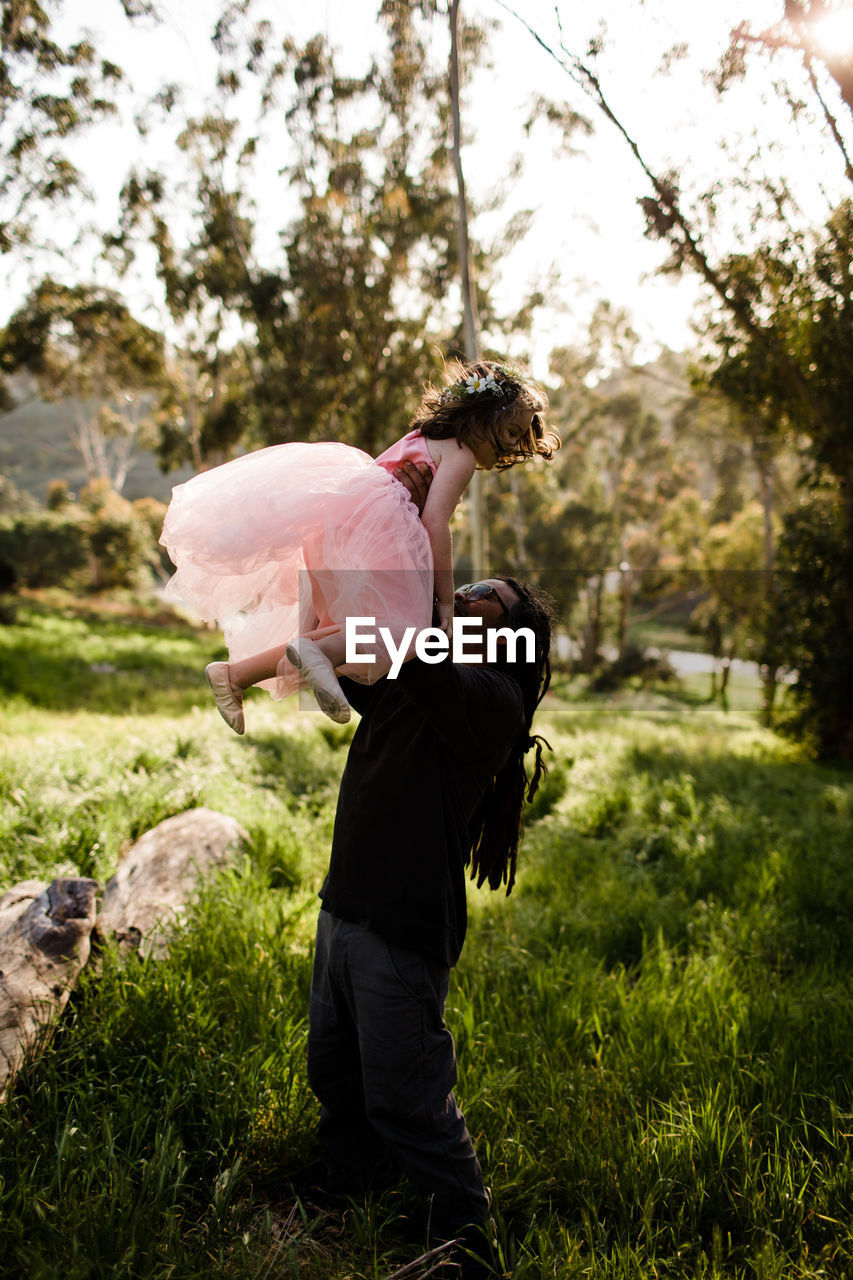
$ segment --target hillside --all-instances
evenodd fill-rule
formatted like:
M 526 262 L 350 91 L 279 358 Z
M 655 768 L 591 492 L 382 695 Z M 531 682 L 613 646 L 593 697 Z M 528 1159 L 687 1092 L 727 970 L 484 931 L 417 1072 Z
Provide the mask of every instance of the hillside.
M 81 460 L 71 441 L 70 432 L 73 416 L 73 404 L 66 402 L 46 403 L 33 397 L 11 412 L 0 416 L 0 474 L 7 476 L 17 488 L 44 502 L 48 484 L 53 479 L 64 479 L 75 493 L 85 484 L 86 479 Z M 129 499 L 151 496 L 165 501 L 169 498 L 172 486 L 188 478 L 193 473 L 188 467 L 164 476 L 154 455 L 139 449 L 122 493 Z

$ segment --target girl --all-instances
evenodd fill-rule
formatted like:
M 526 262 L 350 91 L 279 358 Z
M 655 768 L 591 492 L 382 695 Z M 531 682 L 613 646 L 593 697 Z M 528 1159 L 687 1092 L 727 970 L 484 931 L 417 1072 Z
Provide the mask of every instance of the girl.
M 236 733 L 244 733 L 243 692 L 258 684 L 280 699 L 307 683 L 325 714 L 342 724 L 351 712 L 335 671 L 369 683 L 389 671 L 391 657 L 378 646 L 375 664 L 345 666 L 344 622 L 348 616 L 371 617 L 376 635 L 384 625 L 393 636 L 431 626 L 434 602 L 442 630 L 450 630 L 454 589 L 449 520 L 476 468 L 505 469 L 536 454 L 550 460 L 561 442 L 542 427 L 548 397 L 523 373 L 508 366 L 486 361 L 448 366 L 444 390 L 427 387 L 407 435 L 375 460 L 341 443 L 281 444 L 257 451 L 199 475 L 174 489 L 161 538 L 177 568 L 165 594 L 190 606 L 202 617 L 223 624 L 230 661 L 209 664 L 205 672 L 221 714 Z M 408 460 L 429 465 L 433 478 L 421 518 L 393 471 Z

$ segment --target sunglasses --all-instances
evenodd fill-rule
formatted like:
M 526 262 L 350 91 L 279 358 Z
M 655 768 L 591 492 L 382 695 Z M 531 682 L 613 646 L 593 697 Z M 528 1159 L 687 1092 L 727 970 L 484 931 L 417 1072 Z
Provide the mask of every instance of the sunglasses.
M 455 594 L 460 594 L 468 600 L 475 601 L 488 598 L 492 598 L 501 606 L 502 614 L 510 612 L 495 588 L 485 583 L 475 583 L 473 584 L 466 584 L 456 589 Z

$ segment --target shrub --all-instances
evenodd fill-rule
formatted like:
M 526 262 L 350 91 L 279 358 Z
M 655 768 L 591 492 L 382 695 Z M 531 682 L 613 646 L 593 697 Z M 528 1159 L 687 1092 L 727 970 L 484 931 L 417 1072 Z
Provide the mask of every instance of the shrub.
M 602 669 L 589 685 L 592 691 L 602 693 L 614 691 L 627 681 L 637 679 L 643 684 L 662 682 L 669 682 L 675 679 L 676 673 L 666 658 L 644 650 L 635 644 L 629 643 L 622 654 Z
M 87 527 L 77 511 L 52 512 L 39 510 L 0 519 L 0 573 L 8 582 L 9 587 L 31 587 L 72 586 L 85 584 L 88 569 L 89 541 Z
M 156 547 L 146 520 L 138 516 L 129 502 L 114 494 L 94 512 L 76 504 L 65 505 L 59 510 L 40 509 L 0 518 L 0 582 L 5 590 L 61 586 L 72 589 L 107 590 L 141 585 L 156 559 Z
M 65 478 L 58 478 L 50 481 L 47 487 L 46 502 L 49 511 L 59 511 L 65 509 L 73 503 L 74 497 Z

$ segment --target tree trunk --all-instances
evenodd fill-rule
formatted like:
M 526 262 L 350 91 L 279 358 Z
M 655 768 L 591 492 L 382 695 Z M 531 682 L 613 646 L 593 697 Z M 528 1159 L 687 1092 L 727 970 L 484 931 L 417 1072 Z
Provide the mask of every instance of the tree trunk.
M 448 12 L 450 31 L 450 53 L 449 76 L 453 138 L 452 155 L 457 184 L 457 247 L 463 310 L 463 328 L 466 360 L 473 361 L 479 359 L 478 322 L 476 299 L 471 273 L 467 199 L 461 155 L 461 123 L 458 45 L 458 17 L 460 0 L 450 0 Z M 482 486 L 480 473 L 476 470 L 469 485 L 471 537 L 471 559 L 473 576 L 478 577 L 487 572 Z
M 760 723 L 766 727 L 770 727 L 773 722 L 776 690 L 778 686 L 778 666 L 771 662 L 760 665 L 760 676 L 762 688 L 762 699 L 760 711 Z
M 525 534 L 524 512 L 517 471 L 514 467 L 510 472 L 510 488 L 515 500 L 515 511 L 513 521 L 513 529 L 516 546 L 516 568 L 519 574 L 526 574 L 528 570 L 528 561 Z
M 588 620 L 584 631 L 581 658 L 581 669 L 586 674 L 590 674 L 595 668 L 599 654 L 602 628 L 602 616 L 605 576 L 603 572 L 596 575 L 594 587 L 588 592 Z
M 630 569 L 620 564 L 618 636 L 618 657 L 620 661 L 624 658 L 628 640 L 630 604 L 632 583 L 632 575 Z
M 714 614 L 707 625 L 707 630 L 710 642 L 711 653 L 713 660 L 711 674 L 709 700 L 712 704 L 718 699 L 718 676 L 717 663 L 721 660 L 723 644 L 722 639 L 722 633 L 718 618 Z
M 719 698 L 722 709 L 727 712 L 729 710 L 728 693 L 728 687 L 731 670 L 731 666 L 733 655 L 730 649 L 729 653 L 724 653 L 721 662 L 721 677 L 719 691 Z
M 853 670 L 847 653 L 840 655 L 838 678 L 836 685 L 837 699 L 833 714 L 834 726 L 834 738 L 832 753 L 845 760 L 853 760 Z M 841 570 L 843 598 L 842 602 L 843 632 L 848 638 L 853 635 L 853 465 L 842 478 L 841 491 L 845 520 L 846 535 Z
M 757 450 L 752 450 L 758 474 L 763 512 L 764 554 L 764 569 L 763 573 L 766 619 L 773 619 L 773 605 L 776 595 L 775 570 L 776 552 L 772 518 L 774 495 L 774 463 L 761 457 Z M 769 626 L 765 623 L 764 630 L 767 643 L 764 661 L 761 666 L 762 699 L 759 715 L 760 723 L 766 727 L 772 725 L 779 666 L 775 649 L 775 640 L 768 634 Z

